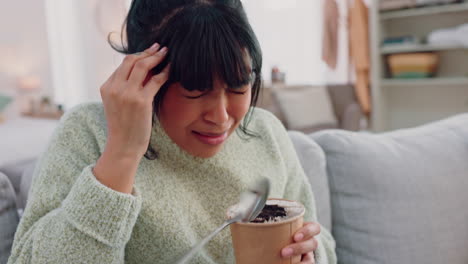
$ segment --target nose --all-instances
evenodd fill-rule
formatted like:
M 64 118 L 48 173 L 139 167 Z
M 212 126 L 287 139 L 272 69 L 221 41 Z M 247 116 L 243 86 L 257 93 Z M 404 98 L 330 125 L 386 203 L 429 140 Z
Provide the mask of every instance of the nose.
M 207 122 L 217 125 L 223 125 L 228 122 L 229 118 L 228 109 L 228 104 L 227 99 L 224 95 L 222 96 L 217 96 L 211 99 L 212 101 L 211 103 L 207 105 L 208 107 L 207 111 L 205 111 L 204 118 Z

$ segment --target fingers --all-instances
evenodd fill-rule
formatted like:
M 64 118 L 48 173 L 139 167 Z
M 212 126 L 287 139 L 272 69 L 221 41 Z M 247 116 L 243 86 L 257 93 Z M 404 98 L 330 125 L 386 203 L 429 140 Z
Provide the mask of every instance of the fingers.
M 170 69 L 170 64 L 168 64 L 159 74 L 152 76 L 150 80 L 148 81 L 142 91 L 146 94 L 144 95 L 153 98 L 160 89 L 164 83 L 168 80 Z
M 147 75 L 150 71 L 152 69 L 162 62 L 166 55 L 168 50 L 167 47 L 163 47 L 163 48 L 149 56 L 138 60 L 131 71 L 128 81 L 131 87 L 142 87 Z
M 303 255 L 302 259 L 300 263 L 301 264 L 315 264 L 315 257 L 313 252 L 309 252 L 308 254 Z
M 315 222 L 307 222 L 305 223 L 304 223 L 303 227 L 297 231 L 296 232 L 294 236 L 294 241 L 297 242 L 298 242 L 312 238 L 316 236 L 320 233 L 321 229 L 320 228 L 320 224 L 319 224 Z
M 320 232 L 320 224 L 315 222 L 306 222 L 294 235 L 294 240 L 296 243 L 290 245 L 284 248 L 281 253 L 283 257 L 287 257 L 301 255 L 309 253 L 314 251 L 317 249 L 318 243 L 315 238 Z
M 134 66 L 137 61 L 144 58 L 148 57 L 154 54 L 159 48 L 159 44 L 156 43 L 148 49 L 142 52 L 128 55 L 126 56 L 125 57 L 123 61 L 116 71 L 116 74 L 115 79 L 120 82 L 125 82 L 127 81 Z
M 301 255 L 306 254 L 310 252 L 312 252 L 316 250 L 318 246 L 318 242 L 315 238 L 311 238 L 311 239 L 303 241 L 303 242 L 291 244 L 286 247 L 282 249 L 281 254 L 284 257 L 288 257 Z

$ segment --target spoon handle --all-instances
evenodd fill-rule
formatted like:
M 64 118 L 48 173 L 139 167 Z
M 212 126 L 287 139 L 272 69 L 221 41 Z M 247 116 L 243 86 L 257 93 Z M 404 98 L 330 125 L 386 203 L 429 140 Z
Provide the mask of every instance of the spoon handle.
M 178 261 L 177 264 L 183 264 L 188 263 L 188 262 L 204 245 L 212 239 L 215 235 L 221 231 L 226 227 L 231 224 L 239 220 L 237 219 L 229 219 L 231 220 L 227 220 L 219 227 L 209 235 L 206 237 L 195 246 Z

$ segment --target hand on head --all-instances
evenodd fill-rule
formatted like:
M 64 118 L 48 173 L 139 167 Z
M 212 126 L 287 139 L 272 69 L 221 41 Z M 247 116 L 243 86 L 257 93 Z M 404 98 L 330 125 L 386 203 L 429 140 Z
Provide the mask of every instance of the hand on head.
M 169 65 L 160 73 L 151 77 L 148 72 L 161 62 L 167 54 L 167 48 L 160 48 L 157 43 L 150 48 L 141 53 L 126 56 L 122 63 L 102 86 L 100 90 L 107 122 L 107 140 L 105 149 L 93 169 L 95 176 L 101 183 L 119 192 L 128 193 L 132 192 L 136 170 L 141 159 L 146 150 L 150 140 L 153 114 L 153 98 L 167 80 L 169 75 Z

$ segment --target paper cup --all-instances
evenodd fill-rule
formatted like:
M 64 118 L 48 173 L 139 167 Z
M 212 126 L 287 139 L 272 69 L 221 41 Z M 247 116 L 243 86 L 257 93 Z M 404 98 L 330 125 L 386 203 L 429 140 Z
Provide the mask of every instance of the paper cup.
M 277 204 L 281 206 L 285 204 L 289 204 L 293 206 L 295 212 L 291 213 L 295 216 L 289 217 L 288 216 L 284 220 L 277 222 L 253 223 L 235 223 L 230 225 L 231 234 L 234 250 L 236 260 L 236 264 L 289 264 L 300 263 L 301 256 L 286 258 L 281 258 L 281 250 L 286 246 L 293 243 L 293 236 L 297 230 L 303 226 L 303 218 L 305 210 L 304 206 L 299 202 L 282 199 L 269 198 L 266 204 Z M 230 210 L 228 210 L 227 217 L 230 218 Z M 287 212 L 289 206 L 284 206 Z

